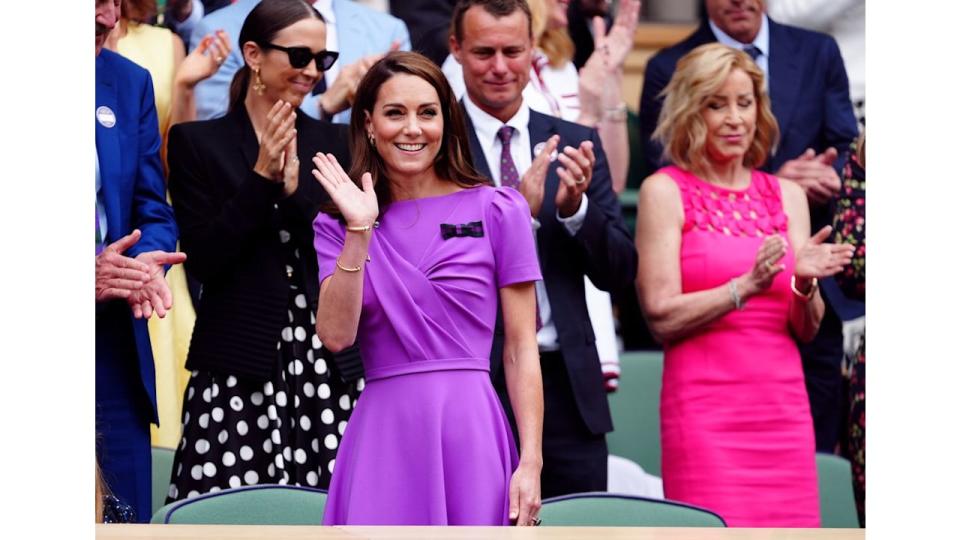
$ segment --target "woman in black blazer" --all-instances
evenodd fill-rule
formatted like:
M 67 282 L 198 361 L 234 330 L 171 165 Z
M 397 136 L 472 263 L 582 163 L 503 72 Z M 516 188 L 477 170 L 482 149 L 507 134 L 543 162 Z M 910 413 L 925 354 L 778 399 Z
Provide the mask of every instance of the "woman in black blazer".
M 304 0 L 277 0 L 261 3 L 248 15 L 239 37 L 246 63 L 233 80 L 229 113 L 220 119 L 176 125 L 169 137 L 170 191 L 181 232 L 181 246 L 191 263 L 187 270 L 202 283 L 196 323 L 186 365 L 192 372 L 183 401 L 183 436 L 176 453 L 168 502 L 222 489 L 261 483 L 294 484 L 327 488 L 339 440 L 359 390 L 356 383 L 345 383 L 335 364 L 325 362 L 314 328 L 318 288 L 312 222 L 327 195 L 296 156 L 311 156 L 322 150 L 348 161 L 346 129 L 295 113 L 300 103 L 336 58 L 336 53 L 325 51 L 325 26 L 320 15 Z

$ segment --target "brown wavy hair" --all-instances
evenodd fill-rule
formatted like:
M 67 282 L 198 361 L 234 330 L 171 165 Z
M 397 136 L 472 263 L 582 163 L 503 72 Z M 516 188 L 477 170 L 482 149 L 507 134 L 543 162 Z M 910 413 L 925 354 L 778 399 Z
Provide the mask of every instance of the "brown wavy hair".
M 359 187 L 362 174 L 370 171 L 381 214 L 393 200 L 383 159 L 367 139 L 366 122 L 367 113 L 372 116 L 380 89 L 383 84 L 397 74 L 408 74 L 421 78 L 432 86 L 437 92 L 443 117 L 443 132 L 441 146 L 433 164 L 438 178 L 465 187 L 481 185 L 492 185 L 491 181 L 482 175 L 474 168 L 465 126 L 464 115 L 444 75 L 434 63 L 420 53 L 396 51 L 388 54 L 372 66 L 360 81 L 352 109 L 349 130 L 349 143 L 352 160 L 348 175 Z M 340 213 L 331 202 L 322 208 L 323 212 L 341 219 Z
M 757 119 L 754 137 L 743 159 L 744 166 L 751 168 L 761 167 L 775 148 L 779 139 L 779 127 L 771 109 L 769 97 L 765 90 L 763 72 L 747 54 L 740 50 L 716 43 L 710 43 L 695 48 L 680 59 L 669 83 L 660 95 L 664 100 L 656 128 L 652 137 L 663 145 L 663 158 L 686 170 L 701 171 L 708 169 L 708 159 L 706 151 L 707 126 L 701 113 L 708 99 L 719 90 L 734 69 L 739 69 L 745 72 L 753 82 L 754 96 L 757 107 Z

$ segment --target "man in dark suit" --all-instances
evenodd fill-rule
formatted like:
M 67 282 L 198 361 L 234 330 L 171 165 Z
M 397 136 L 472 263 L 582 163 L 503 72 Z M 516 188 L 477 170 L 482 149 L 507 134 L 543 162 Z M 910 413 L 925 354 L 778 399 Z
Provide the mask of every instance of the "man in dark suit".
M 404 21 L 409 31 L 411 38 L 411 50 L 421 53 L 431 59 L 437 66 L 441 66 L 449 53 L 447 45 L 451 19 L 456 0 L 395 0 L 390 2 L 389 10 L 392 15 Z
M 98 440 L 98 458 L 106 485 L 121 501 L 134 507 L 138 521 L 145 522 L 151 518 L 151 481 L 150 422 L 157 423 L 155 376 L 146 319 L 154 314 L 163 317 L 173 301 L 164 277 L 165 267 L 184 261 L 185 255 L 175 252 L 177 233 L 172 210 L 167 203 L 159 151 L 160 139 L 150 75 L 139 66 L 108 50 L 102 50 L 103 44 L 118 18 L 120 0 L 97 0 L 96 5 L 96 238 L 96 425 Z
M 658 52 L 647 64 L 640 105 L 640 126 L 648 175 L 661 166 L 662 147 L 651 139 L 663 104 L 660 94 L 672 77 L 677 61 L 688 52 L 705 43 L 718 42 L 743 50 L 752 56 L 767 76 L 767 88 L 780 130 L 780 143 L 764 168 L 782 178 L 795 181 L 804 189 L 811 206 L 811 223 L 814 233 L 831 220 L 830 202 L 840 189 L 839 172 L 844 164 L 848 148 L 859 132 L 849 96 L 848 82 L 842 58 L 835 40 L 827 35 L 777 23 L 765 15 L 762 0 L 705 0 L 707 18 L 693 34 L 678 44 Z M 800 346 L 817 436 L 817 450 L 833 451 L 839 432 L 843 407 L 841 402 L 842 382 L 840 367 L 842 356 L 841 324 L 829 302 L 820 331 L 814 342 Z M 825 279 L 824 290 L 831 286 Z
M 575 492 L 607 490 L 607 462 L 605 434 L 613 429 L 594 336 L 584 298 L 584 275 L 600 289 L 610 291 L 632 286 L 637 268 L 637 254 L 621 216 L 618 201 L 611 187 L 610 173 L 597 131 L 530 110 L 520 95 L 528 81 L 533 47 L 529 9 L 523 0 L 462 0 L 454 10 L 454 32 L 450 39 L 451 52 L 463 67 L 466 92 L 463 102 L 475 167 L 499 185 L 516 187 L 525 197 L 530 207 L 544 281 L 537 283 L 538 309 L 543 328 L 538 332 L 544 387 L 544 416 L 542 494 L 544 498 Z M 495 337 L 491 357 L 491 375 L 506 410 L 511 411 L 502 373 L 502 329 Z

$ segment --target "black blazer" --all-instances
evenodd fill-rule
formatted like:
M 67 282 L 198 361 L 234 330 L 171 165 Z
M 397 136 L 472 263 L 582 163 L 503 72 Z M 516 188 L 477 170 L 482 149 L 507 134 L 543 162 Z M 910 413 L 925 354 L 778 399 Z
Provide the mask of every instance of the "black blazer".
M 176 125 L 170 130 L 168 148 L 170 193 L 181 232 L 181 250 L 187 253 L 186 270 L 203 284 L 186 367 L 245 376 L 264 381 L 273 375 L 278 358 L 276 345 L 287 316 L 288 280 L 279 229 L 286 228 L 299 252 L 309 306 L 315 311 L 318 297 L 317 264 L 313 243 L 312 222 L 321 204 L 329 199 L 311 173 L 311 158 L 318 150 L 333 153 L 341 163 L 349 163 L 346 126 L 318 122 L 301 114 L 296 118 L 298 153 L 301 163 L 298 190 L 288 198 L 282 198 L 282 185 L 269 181 L 252 171 L 260 148 L 245 108 L 240 105 L 220 118 Z
M 588 206 L 584 222 L 576 236 L 572 236 L 556 218 L 555 199 L 560 180 L 556 172 L 560 160 L 552 162 L 548 170 L 542 207 L 538 216 L 541 226 L 537 233 L 538 255 L 561 351 L 580 414 L 588 429 L 594 434 L 607 433 L 613 428 L 592 326 L 587 311 L 583 281 L 586 274 L 600 290 L 617 291 L 633 286 L 637 270 L 638 259 L 634 244 L 622 218 L 619 202 L 613 190 L 606 158 L 596 130 L 530 110 L 529 128 L 531 148 L 555 134 L 560 134 L 559 148 L 569 145 L 575 147 L 585 140 L 593 141 L 596 158 L 593 176 L 587 192 Z M 503 331 L 499 324 L 491 352 L 491 375 L 496 385 L 502 384 Z M 492 177 L 469 116 L 464 108 L 474 166 L 483 174 Z M 509 400 L 505 400 L 505 407 L 509 411 Z M 503 399 L 503 388 L 498 388 Z

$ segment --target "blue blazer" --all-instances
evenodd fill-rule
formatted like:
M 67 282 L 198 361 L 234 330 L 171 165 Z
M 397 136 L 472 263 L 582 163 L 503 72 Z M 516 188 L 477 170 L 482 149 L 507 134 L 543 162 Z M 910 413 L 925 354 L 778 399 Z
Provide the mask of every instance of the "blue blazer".
M 153 250 L 175 251 L 178 232 L 172 210 L 167 201 L 159 150 L 161 142 L 150 75 L 136 64 L 109 50 L 102 50 L 96 60 L 96 108 L 107 107 L 113 112 L 115 124 L 109 127 L 96 120 L 96 143 L 101 179 L 101 199 L 107 219 L 107 244 L 112 243 L 139 227 L 142 233 L 141 240 L 124 254 L 131 257 Z M 146 320 L 134 319 L 131 311 L 130 318 L 142 386 L 152 406 L 152 419 L 157 424 L 155 374 Z M 115 351 L 98 351 L 97 355 L 110 354 Z
M 199 83 L 195 89 L 197 118 L 201 120 L 219 117 L 227 113 L 230 84 L 235 74 L 244 64 L 241 47 L 238 42 L 241 29 L 246 17 L 261 0 L 239 0 L 234 4 L 218 10 L 204 17 L 193 31 L 189 45 L 191 51 L 197 46 L 205 35 L 221 29 L 227 32 L 232 42 L 232 51 L 219 70 L 211 77 Z M 394 40 L 401 43 L 401 50 L 410 50 L 410 38 L 405 24 L 399 19 L 348 0 L 334 0 L 332 5 L 336 20 L 337 36 L 340 56 L 337 61 L 341 68 L 355 62 L 364 56 L 387 52 Z M 307 95 L 300 109 L 315 119 L 319 119 L 318 96 Z M 350 108 L 336 115 L 333 120 L 338 123 L 349 123 Z
M 585 140 L 593 141 L 596 158 L 593 175 L 587 193 L 588 205 L 584 222 L 577 234 L 573 237 L 556 218 L 557 209 L 554 201 L 560 181 L 556 171 L 560 163 L 558 159 L 549 166 L 542 206 L 538 216 L 541 226 L 537 233 L 538 255 L 561 351 L 576 401 L 576 407 L 589 430 L 595 434 L 607 433 L 613 428 L 593 331 L 586 305 L 584 287 L 585 274 L 600 290 L 617 291 L 632 288 L 637 271 L 638 257 L 630 234 L 622 218 L 619 202 L 613 190 L 607 161 L 597 131 L 531 110 L 528 127 L 532 149 L 555 134 L 560 134 L 559 148 L 569 145 L 575 147 Z M 474 167 L 483 175 L 492 177 L 468 113 L 464 110 Z M 491 354 L 491 376 L 496 383 L 501 377 L 503 338 L 502 329 L 498 323 Z M 502 399 L 506 409 L 510 411 L 509 400 Z
M 770 35 L 769 76 L 768 86 L 773 112 L 780 127 L 780 141 L 776 153 L 769 158 L 764 170 L 776 171 L 783 163 L 800 155 L 808 148 L 821 152 L 833 146 L 842 156 L 834 164 L 839 174 L 845 162 L 844 155 L 859 132 L 849 95 L 848 81 L 842 58 L 835 40 L 828 35 L 778 23 L 768 18 Z M 674 73 L 677 61 L 688 52 L 700 45 L 718 41 L 705 21 L 693 34 L 678 44 L 662 50 L 649 60 L 645 73 L 640 105 L 640 128 L 647 174 L 653 174 L 661 165 L 662 146 L 651 140 L 662 106 L 662 99 L 658 97 Z

